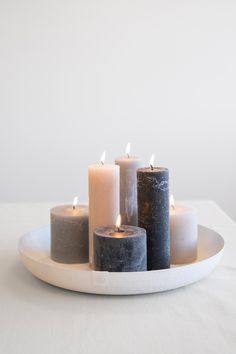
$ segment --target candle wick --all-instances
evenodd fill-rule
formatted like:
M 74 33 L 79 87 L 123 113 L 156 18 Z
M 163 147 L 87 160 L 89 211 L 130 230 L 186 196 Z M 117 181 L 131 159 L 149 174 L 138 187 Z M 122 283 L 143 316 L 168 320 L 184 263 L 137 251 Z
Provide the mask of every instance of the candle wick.
M 104 163 L 105 162 L 101 161 L 101 165 L 104 165 Z
M 127 152 L 127 157 L 130 158 L 130 156 Z
M 74 206 L 76 205 L 73 205 L 73 209 L 74 211 L 76 207 Z
M 154 169 L 153 166 L 154 165 L 150 165 L 152 171 Z

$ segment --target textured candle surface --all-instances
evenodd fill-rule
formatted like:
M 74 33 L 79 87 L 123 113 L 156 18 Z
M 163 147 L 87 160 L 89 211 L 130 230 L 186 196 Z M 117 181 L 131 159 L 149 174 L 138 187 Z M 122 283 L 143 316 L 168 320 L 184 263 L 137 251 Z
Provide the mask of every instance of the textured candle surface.
M 144 229 L 132 226 L 126 226 L 122 225 L 120 228 L 124 232 L 117 232 L 115 226 L 110 226 L 98 228 L 94 232 L 94 269 L 98 271 L 121 272 L 128 272 L 143 271 L 147 270 L 146 233 Z
M 137 171 L 138 185 L 138 218 L 139 226 L 147 230 L 147 260 L 148 270 L 164 269 L 170 267 L 170 243 L 169 210 L 169 174 L 168 169 L 156 167 L 154 168 L 142 168 Z
M 171 264 L 180 264 L 193 262 L 197 256 L 197 240 L 198 236 L 197 221 L 197 212 L 195 208 L 191 207 L 177 206 L 175 208 L 171 208 L 170 213 L 170 234 Z
M 88 262 L 88 252 L 89 254 L 88 245 L 88 210 L 87 206 L 77 206 L 73 209 L 72 205 L 61 205 L 63 206 L 58 206 L 51 209 L 51 258 L 55 261 L 62 263 L 84 263 Z
M 119 166 L 106 164 L 104 165 L 93 165 L 89 167 L 89 257 L 91 266 L 93 267 L 93 233 L 96 228 L 104 225 L 108 225 L 115 224 L 119 211 Z
M 125 156 L 127 157 L 121 157 L 116 159 L 115 163 L 120 166 L 120 211 L 123 224 L 128 225 L 132 225 L 137 226 L 138 224 L 137 195 L 137 169 L 141 167 L 143 163 L 142 159 L 137 157 L 129 156 L 131 157 Z

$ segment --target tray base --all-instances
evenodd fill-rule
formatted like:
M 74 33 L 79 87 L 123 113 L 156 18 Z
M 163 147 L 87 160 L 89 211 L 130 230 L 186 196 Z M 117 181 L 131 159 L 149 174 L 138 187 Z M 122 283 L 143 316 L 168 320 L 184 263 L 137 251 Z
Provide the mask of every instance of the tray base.
M 224 245 L 224 241 L 222 237 L 214 231 L 200 225 L 198 227 L 198 258 L 194 263 L 173 266 L 169 269 L 141 272 L 114 273 L 93 271 L 88 264 L 63 264 L 54 262 L 50 258 L 50 227 L 47 225 L 28 233 L 21 237 L 19 244 L 19 251 L 21 259 L 27 269 L 36 277 L 52 285 L 74 291 L 89 293 L 109 295 L 125 295 L 144 294 L 165 291 L 188 285 L 197 281 L 209 274 L 216 266 L 222 257 Z

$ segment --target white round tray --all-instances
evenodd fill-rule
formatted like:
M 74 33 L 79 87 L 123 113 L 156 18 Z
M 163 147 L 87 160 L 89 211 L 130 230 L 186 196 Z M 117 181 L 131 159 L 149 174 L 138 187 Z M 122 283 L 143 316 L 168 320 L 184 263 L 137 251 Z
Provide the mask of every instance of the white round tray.
M 193 283 L 209 274 L 216 266 L 223 254 L 224 242 L 223 238 L 214 231 L 199 225 L 198 244 L 198 258 L 194 263 L 176 266 L 172 266 L 170 269 L 140 272 L 127 272 L 115 273 L 94 271 L 90 269 L 88 264 L 75 264 L 71 265 L 56 263 L 50 259 L 50 227 L 47 225 L 28 233 L 21 237 L 19 244 L 19 248 L 20 256 L 26 268 L 34 275 L 38 278 L 46 282 L 55 286 L 75 291 L 89 293 L 109 295 L 122 295 L 141 294 L 157 292 L 173 289 Z

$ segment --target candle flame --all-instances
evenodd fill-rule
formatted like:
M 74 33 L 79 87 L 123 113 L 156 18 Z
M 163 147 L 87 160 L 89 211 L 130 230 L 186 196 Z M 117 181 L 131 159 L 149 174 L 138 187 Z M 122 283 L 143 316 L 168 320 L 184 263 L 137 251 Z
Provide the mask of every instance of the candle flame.
M 129 142 L 126 147 L 126 155 L 129 157 L 130 156 L 131 144 L 130 142 Z
M 169 200 L 170 206 L 170 208 L 175 209 L 175 202 L 174 197 L 171 193 L 170 198 L 170 202 Z
M 150 160 L 149 164 L 151 168 L 152 169 L 153 169 L 155 156 L 156 155 L 152 154 Z
M 116 221 L 116 227 L 119 231 L 121 224 L 121 215 L 119 214 Z
M 100 161 L 101 164 L 104 165 L 106 156 L 106 151 L 104 151 L 101 156 Z
M 75 209 L 78 203 L 78 196 L 75 196 L 73 200 L 73 204 L 71 205 L 73 205 L 73 209 Z

